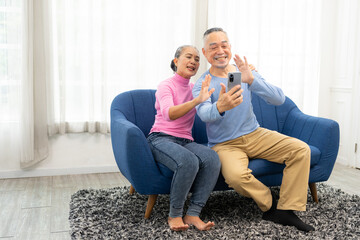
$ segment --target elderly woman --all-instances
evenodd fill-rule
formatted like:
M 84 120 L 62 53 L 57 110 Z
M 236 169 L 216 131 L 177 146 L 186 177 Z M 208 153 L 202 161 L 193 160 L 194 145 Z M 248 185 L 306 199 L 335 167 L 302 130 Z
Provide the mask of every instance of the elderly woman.
M 210 221 L 206 223 L 199 218 L 200 213 L 205 204 L 217 181 L 220 170 L 220 162 L 216 153 L 208 147 L 195 143 L 192 137 L 192 128 L 196 112 L 195 107 L 210 97 L 214 89 L 209 90 L 211 78 L 209 74 L 202 85 L 201 92 L 198 97 L 193 98 L 192 93 L 193 84 L 190 82 L 190 78 L 195 75 L 199 67 L 200 56 L 198 51 L 195 47 L 186 45 L 178 48 L 175 54 L 175 58 L 171 62 L 171 67 L 174 71 L 174 75 L 160 83 L 157 90 L 155 107 L 157 112 L 153 126 L 147 139 L 155 159 L 166 166 L 174 172 L 170 192 L 170 208 L 168 222 L 171 230 L 180 231 L 188 229 L 189 225 L 193 225 L 200 230 L 208 230 L 214 226 L 214 222 Z M 183 218 L 183 213 L 184 203 L 191 188 L 192 194 L 190 199 L 190 203 L 185 216 Z

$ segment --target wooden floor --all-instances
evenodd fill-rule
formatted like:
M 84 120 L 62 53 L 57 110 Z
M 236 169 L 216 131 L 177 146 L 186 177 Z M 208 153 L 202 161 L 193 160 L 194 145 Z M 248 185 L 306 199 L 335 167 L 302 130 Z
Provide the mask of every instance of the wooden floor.
M 69 210 L 69 204 L 71 195 L 80 189 L 91 188 L 109 188 L 119 186 L 129 185 L 126 179 L 119 173 L 104 173 L 102 174 L 92 174 L 61 176 L 31 178 L 11 179 L 0 179 L 0 240 L 7 239 L 34 239 L 38 240 L 61 239 L 70 239 L 68 218 Z M 360 195 L 360 170 L 346 167 L 336 164 L 331 176 L 327 183 L 348 193 Z

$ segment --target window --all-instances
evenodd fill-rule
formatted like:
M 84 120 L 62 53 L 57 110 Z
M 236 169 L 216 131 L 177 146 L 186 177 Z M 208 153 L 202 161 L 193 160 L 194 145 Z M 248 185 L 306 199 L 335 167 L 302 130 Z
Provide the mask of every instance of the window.
M 23 71 L 22 66 L 23 52 L 22 37 L 23 25 L 22 0 L 0 0 L 0 163 L 7 161 L 11 162 L 21 158 L 20 156 L 18 148 L 20 144 L 19 131 L 21 101 L 20 97 L 21 87 L 21 82 Z
M 22 43 L 21 39 L 22 29 L 22 8 L 21 1 L 2 0 L 0 3 L 0 123 L 5 127 L 3 124 L 11 122 L 19 122 L 19 98 L 20 86 L 22 71 L 21 65 L 22 57 Z
M 127 90 L 136 89 L 156 88 L 159 82 L 171 76 L 170 62 L 178 46 L 185 44 L 194 44 L 194 2 L 190 0 L 185 1 L 143 0 L 126 1 L 122 0 L 106 1 L 96 1 L 90 0 L 76 1 L 52 0 L 52 18 L 53 72 L 52 89 L 53 105 L 49 111 L 52 115 L 51 132 L 73 132 L 96 131 L 105 132 L 109 131 L 109 110 L 112 99 L 118 94 Z

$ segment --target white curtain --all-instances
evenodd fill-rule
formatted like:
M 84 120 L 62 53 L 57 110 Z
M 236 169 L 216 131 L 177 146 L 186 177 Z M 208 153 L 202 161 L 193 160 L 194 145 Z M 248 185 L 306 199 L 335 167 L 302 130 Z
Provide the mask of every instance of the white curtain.
M 285 94 L 291 98 L 304 112 L 313 115 L 318 115 L 319 68 L 320 50 L 319 46 L 320 42 L 321 6 L 322 0 L 259 0 L 229 0 L 225 1 L 217 0 L 209 0 L 208 20 L 209 27 L 221 27 L 228 33 L 232 47 L 232 52 L 248 58 L 249 62 L 255 65 L 261 75 L 268 81 L 282 88 Z
M 0 23 L 0 78 L 0 159 L 0 163 L 3 164 L 8 161 L 15 161 L 20 162 L 19 140 L 20 141 L 19 131 L 20 111 L 18 111 L 21 105 L 21 102 L 19 98 L 21 89 L 21 84 L 22 70 L 19 64 L 22 58 L 22 36 L 22 4 L 20 0 L 16 2 L 1 2 L 0 9 L 1 18 Z
M 107 133 L 109 129 L 109 112 L 112 99 L 118 94 L 125 91 L 135 89 L 156 88 L 159 82 L 171 76 L 170 62 L 178 46 L 185 44 L 194 44 L 195 15 L 194 11 L 195 1 L 187 0 L 170 1 L 164 0 L 106 0 L 102 1 L 92 0 L 52 0 L 52 12 L 53 60 L 53 79 L 49 88 L 52 98 L 49 102 L 49 134 L 76 132 L 96 132 Z
M 45 80 L 40 66 L 43 60 L 42 56 L 39 56 L 43 47 L 40 41 L 42 40 L 41 27 L 37 18 L 34 18 L 34 6 L 39 7 L 38 3 L 34 4 L 32 0 L 1 1 L 2 26 L 1 39 L 1 76 L 0 81 L 1 85 L 0 120 L 0 153 L 1 161 L 6 162 L 10 161 L 19 164 L 21 168 L 27 168 L 46 158 L 48 154 L 48 147 L 46 109 L 46 99 Z M 40 65 L 35 68 L 35 62 Z M 34 22 L 38 24 L 34 28 Z
M 267 80 L 282 88 L 286 94 L 306 113 L 314 115 L 318 113 L 317 107 L 319 63 L 319 48 L 320 34 L 318 30 L 321 22 L 321 1 L 253 0 L 230 0 L 226 1 L 214 0 L 198 2 L 194 1 L 138 0 L 133 1 L 119 0 L 51 0 L 51 37 L 52 51 L 51 59 L 52 79 L 49 83 L 48 116 L 49 134 L 73 132 L 109 132 L 109 110 L 111 101 L 117 94 L 127 90 L 143 88 L 156 88 L 158 83 L 172 74 L 169 63 L 177 47 L 183 44 L 195 44 L 203 32 L 199 32 L 199 23 L 207 19 L 206 27 L 222 26 L 228 33 L 235 53 L 247 56 L 249 60 Z M 199 8 L 207 7 L 207 15 L 197 16 Z M 200 50 L 202 44 L 197 46 Z

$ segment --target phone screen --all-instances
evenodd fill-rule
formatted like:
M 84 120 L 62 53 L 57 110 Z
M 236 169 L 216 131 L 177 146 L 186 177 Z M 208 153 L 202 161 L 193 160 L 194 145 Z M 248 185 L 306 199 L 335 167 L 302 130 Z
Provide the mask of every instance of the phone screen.
M 241 86 L 241 72 L 231 72 L 229 73 L 228 74 L 228 82 L 227 91 L 230 91 L 234 86 L 239 85 Z

